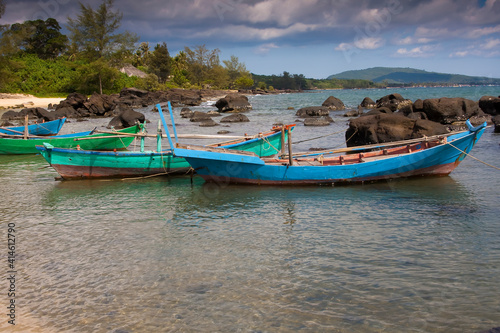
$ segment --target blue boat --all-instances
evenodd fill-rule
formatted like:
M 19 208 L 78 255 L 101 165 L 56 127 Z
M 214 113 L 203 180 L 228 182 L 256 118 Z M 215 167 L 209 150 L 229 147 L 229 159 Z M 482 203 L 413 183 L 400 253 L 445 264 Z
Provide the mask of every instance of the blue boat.
M 260 158 L 252 153 L 189 146 L 177 144 L 173 152 L 174 156 L 185 158 L 195 171 L 208 182 L 223 184 L 293 185 L 327 185 L 360 183 L 420 176 L 444 176 L 452 172 L 467 155 L 484 132 L 486 123 L 474 128 L 467 120 L 468 131 L 456 132 L 443 135 L 376 145 L 347 148 L 326 152 L 295 154 L 273 158 Z
M 57 135 L 66 121 L 66 118 L 62 118 L 51 121 L 45 122 L 28 125 L 28 131 L 29 135 L 34 136 L 42 136 Z M 0 127 L 0 133 L 4 136 L 20 136 L 24 135 L 25 131 L 25 126 L 17 126 L 13 127 Z

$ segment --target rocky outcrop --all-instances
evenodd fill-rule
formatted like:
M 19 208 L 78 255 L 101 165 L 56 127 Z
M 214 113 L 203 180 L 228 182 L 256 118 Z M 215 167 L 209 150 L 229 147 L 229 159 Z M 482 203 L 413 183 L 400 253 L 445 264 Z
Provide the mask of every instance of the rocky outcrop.
M 250 110 L 252 107 L 248 101 L 248 98 L 244 95 L 236 93 L 231 93 L 220 99 L 214 104 L 218 108 L 219 112 L 241 112 Z
M 482 117 L 485 119 L 486 114 L 480 109 L 478 103 L 468 99 L 460 98 L 450 98 L 443 97 L 443 98 L 429 99 L 423 100 L 423 107 L 422 111 L 427 115 L 428 119 L 443 124 L 451 124 L 458 121 L 464 121 L 475 116 L 475 118 Z M 483 120 L 478 122 L 483 122 Z
M 115 112 L 117 116 L 113 118 L 110 122 L 107 127 L 109 128 L 114 127 L 115 129 L 119 129 L 128 127 L 132 126 L 138 122 L 144 123 L 145 119 L 144 114 L 135 111 L 129 106 L 125 104 L 121 104 L 116 107 Z
M 492 116 L 500 115 L 500 95 L 499 97 L 489 96 L 482 96 L 479 101 L 478 104 L 481 110 L 487 114 L 494 115 Z
M 333 96 L 329 96 L 322 104 L 323 107 L 326 107 L 332 110 L 336 111 L 345 110 L 345 106 L 343 102 L 339 99 Z
M 432 121 L 419 119 L 411 119 L 401 114 L 396 113 L 384 114 L 379 114 L 363 116 L 358 118 L 352 119 L 346 132 L 347 147 L 362 145 L 389 142 L 417 138 L 425 136 L 429 136 L 448 133 L 447 127 L 441 124 Z
M 398 110 L 400 108 L 400 104 L 405 103 L 406 105 L 409 101 L 410 104 L 412 102 L 409 100 L 404 99 L 400 94 L 396 93 L 388 95 L 387 95 L 381 98 L 376 101 L 376 106 L 377 108 L 386 107 L 390 109 L 394 112 Z

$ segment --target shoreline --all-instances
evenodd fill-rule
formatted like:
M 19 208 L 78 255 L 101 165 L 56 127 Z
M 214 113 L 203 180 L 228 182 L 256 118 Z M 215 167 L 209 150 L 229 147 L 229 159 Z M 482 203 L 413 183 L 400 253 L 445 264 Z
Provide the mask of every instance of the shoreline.
M 32 95 L 22 94 L 18 94 L 0 93 L 0 112 L 4 111 L 33 107 L 38 107 L 47 108 L 49 104 L 57 104 L 66 98 L 42 98 L 36 97 Z

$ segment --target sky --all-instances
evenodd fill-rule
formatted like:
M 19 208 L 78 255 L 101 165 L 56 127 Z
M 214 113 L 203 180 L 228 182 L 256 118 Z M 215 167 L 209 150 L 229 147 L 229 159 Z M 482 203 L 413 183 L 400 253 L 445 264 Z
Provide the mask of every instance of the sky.
M 358 70 L 373 67 L 408 67 L 436 72 L 500 78 L 500 0 L 388 0 L 384 1 L 366 0 L 115 0 L 112 10 L 118 10 L 124 14 L 120 31 L 128 30 L 137 34 L 142 42 L 149 42 L 151 49 L 158 43 L 166 42 L 171 56 L 188 47 L 204 45 L 209 49 L 220 49 L 220 60 L 227 60 L 233 55 L 246 65 L 249 71 L 256 74 L 279 75 L 286 71 L 292 74 L 302 74 L 309 78 L 321 79 L 348 70 Z M 26 20 L 56 18 L 63 28 L 62 33 L 68 33 L 65 27 L 68 17 L 75 18 L 81 11 L 77 0 L 3 0 L 6 5 L 5 13 L 0 20 L 0 24 L 10 24 Z M 103 0 L 80 0 L 84 4 L 97 9 Z

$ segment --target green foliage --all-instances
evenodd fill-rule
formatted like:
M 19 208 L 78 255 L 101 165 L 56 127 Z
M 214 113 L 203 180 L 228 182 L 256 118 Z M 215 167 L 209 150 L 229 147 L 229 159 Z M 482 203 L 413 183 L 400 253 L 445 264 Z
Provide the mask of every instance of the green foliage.
M 165 83 L 169 77 L 171 72 L 171 60 L 167 46 L 168 45 L 164 42 L 161 44 L 157 44 L 154 50 L 148 58 L 147 64 L 150 72 L 156 75 L 160 83 Z
M 27 54 L 15 57 L 10 59 L 12 74 L 16 77 L 3 86 L 6 92 L 17 93 L 27 93 L 37 95 L 47 95 L 59 93 L 67 91 L 68 86 L 75 76 L 75 64 L 71 63 L 61 58 L 44 60 L 35 55 L 30 55 Z
M 158 81 L 158 77 L 154 74 L 149 74 L 144 78 L 138 79 L 136 82 L 135 87 L 139 89 L 150 91 L 155 91 L 160 90 L 161 85 Z
M 240 78 L 241 77 L 250 76 L 250 74 L 248 70 L 247 72 L 246 66 L 242 63 L 240 63 L 238 57 L 232 55 L 229 60 L 224 60 L 223 62 L 226 70 L 229 77 L 229 81 L 230 81 L 229 85 L 236 85 L 236 80 Z
M 256 82 L 261 82 L 265 85 L 272 85 L 276 89 L 284 90 L 288 89 L 293 90 L 301 90 L 309 88 L 306 79 L 303 74 L 294 74 L 292 75 L 288 72 L 284 71 L 282 75 L 278 76 L 274 75 L 269 76 L 265 75 L 261 75 L 251 74 Z
M 84 55 L 88 60 L 93 61 L 102 57 L 111 57 L 113 53 L 122 54 L 127 51 L 132 54 L 134 44 L 139 39 L 136 35 L 129 32 L 125 32 L 120 34 L 113 34 L 120 26 L 123 14 L 118 11 L 114 12 L 111 10 L 114 0 L 104 0 L 97 10 L 92 9 L 90 5 L 86 6 L 80 2 L 80 9 L 81 13 L 75 19 L 68 17 L 68 29 L 70 32 L 70 38 L 73 44 L 73 48 Z
M 220 65 L 219 55 L 220 51 L 219 49 L 208 50 L 205 45 L 198 45 L 193 50 L 188 47 L 185 47 L 184 52 L 186 56 L 187 70 L 188 71 L 191 83 L 200 86 L 204 83 L 210 82 L 213 78 L 209 77 L 214 75 L 214 73 L 210 74 L 210 70 Z
M 66 49 L 68 41 L 67 37 L 59 32 L 61 28 L 56 19 L 49 18 L 45 21 L 41 20 L 27 21 L 21 24 L 16 24 L 11 27 L 10 33 L 15 34 L 21 32 L 21 43 L 18 47 L 23 48 L 26 53 L 35 54 L 44 59 L 55 58 L 61 54 Z M 14 29 L 16 25 L 20 29 L 18 30 Z
M 242 76 L 237 79 L 236 79 L 234 83 L 237 89 L 246 89 L 251 88 L 254 84 L 254 83 L 253 79 L 249 76 Z

